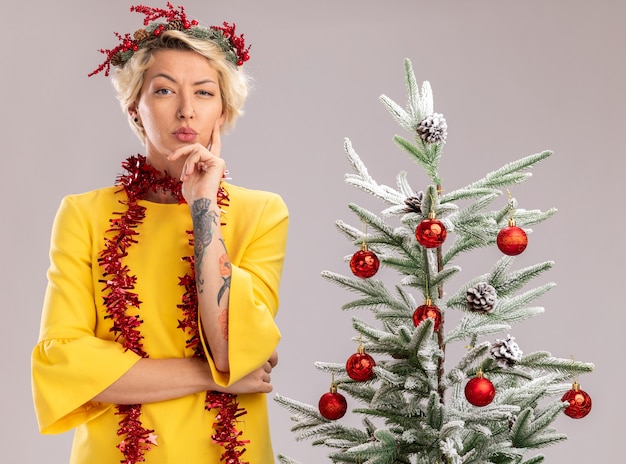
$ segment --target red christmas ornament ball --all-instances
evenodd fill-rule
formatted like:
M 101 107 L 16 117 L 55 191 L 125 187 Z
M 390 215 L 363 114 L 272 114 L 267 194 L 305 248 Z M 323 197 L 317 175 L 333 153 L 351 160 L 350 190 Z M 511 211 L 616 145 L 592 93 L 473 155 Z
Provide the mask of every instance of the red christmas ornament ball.
M 355 353 L 349 357 L 346 363 L 346 372 L 351 379 L 362 382 L 363 381 L 371 380 L 374 376 L 373 368 L 376 364 L 374 359 L 368 354 L 359 349 L 359 352 Z
M 368 249 L 361 249 L 352 256 L 350 263 L 351 270 L 355 276 L 362 278 L 369 278 L 376 274 L 379 268 L 380 262 L 376 254 Z
M 335 420 L 339 419 L 345 415 L 347 408 L 347 402 L 344 396 L 336 391 L 336 388 L 332 387 L 330 392 L 328 392 L 321 396 L 319 401 L 318 408 L 322 416 L 330 420 Z
M 429 218 L 422 221 L 417 227 L 415 233 L 415 237 L 420 244 L 426 248 L 435 248 L 441 245 L 445 241 L 447 234 L 447 230 L 441 221 L 433 218 Z
M 465 395 L 468 402 L 475 406 L 482 407 L 491 403 L 496 393 L 494 386 L 490 380 L 482 376 L 480 372 L 476 377 L 472 378 L 465 386 Z
M 436 305 L 431 304 L 430 300 L 427 300 L 424 304 L 418 307 L 414 312 L 412 318 L 414 324 L 416 328 L 424 319 L 430 318 L 434 320 L 434 331 L 440 330 L 439 329 L 443 320 L 441 313 L 439 309 Z
M 500 230 L 497 236 L 496 241 L 498 247 L 502 253 L 511 256 L 519 255 L 526 249 L 528 242 L 528 237 L 524 230 L 514 225 L 510 225 Z
M 580 386 L 576 381 L 570 390 L 565 393 L 562 398 L 562 401 L 571 403 L 563 412 L 570 417 L 576 419 L 583 418 L 590 413 L 592 406 L 592 401 L 590 396 L 584 391 L 580 389 Z

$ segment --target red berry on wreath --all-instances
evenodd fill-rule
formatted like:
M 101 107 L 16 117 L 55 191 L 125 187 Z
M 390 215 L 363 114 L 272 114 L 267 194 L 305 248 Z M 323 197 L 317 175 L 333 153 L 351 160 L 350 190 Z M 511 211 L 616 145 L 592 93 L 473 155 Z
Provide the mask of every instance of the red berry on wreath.
M 423 321 L 428 318 L 434 319 L 434 331 L 438 331 L 443 321 L 443 318 L 439 309 L 437 306 L 432 304 L 432 300 L 428 297 L 423 304 L 419 306 L 414 312 L 412 317 L 415 328 Z
M 346 363 L 346 372 L 351 379 L 361 382 L 371 380 L 374 376 L 373 368 L 376 364 L 374 359 L 369 354 L 365 353 L 363 346 L 359 345 L 357 352 L 349 357 Z
M 483 372 L 479 370 L 474 378 L 468 381 L 465 387 L 465 395 L 468 402 L 475 406 L 482 407 L 491 403 L 496 393 L 495 388 L 491 381 L 483 376 Z
M 526 249 L 528 242 L 528 237 L 524 230 L 519 227 L 517 227 L 514 219 L 510 218 L 507 226 L 500 230 L 497 236 L 496 241 L 498 248 L 505 254 L 511 256 L 519 255 Z
M 580 389 L 578 382 L 574 382 L 571 389 L 564 394 L 562 398 L 562 401 L 571 403 L 565 408 L 564 413 L 570 417 L 575 419 L 579 419 L 585 417 L 591 411 L 592 405 L 591 397 L 584 391 Z
M 437 219 L 435 213 L 431 212 L 428 216 L 428 219 L 423 220 L 416 228 L 415 235 L 418 242 L 425 248 L 435 248 L 441 245 L 445 240 L 448 232 L 442 222 Z
M 350 268 L 354 275 L 361 278 L 369 278 L 376 274 L 379 268 L 380 262 L 376 254 L 372 251 L 368 250 L 367 245 L 363 243 L 360 250 L 353 254 L 350 263 Z
M 347 408 L 347 402 L 344 396 L 337 392 L 336 384 L 332 383 L 330 391 L 321 396 L 318 404 L 318 408 L 322 416 L 329 420 L 335 420 L 339 419 L 345 415 Z

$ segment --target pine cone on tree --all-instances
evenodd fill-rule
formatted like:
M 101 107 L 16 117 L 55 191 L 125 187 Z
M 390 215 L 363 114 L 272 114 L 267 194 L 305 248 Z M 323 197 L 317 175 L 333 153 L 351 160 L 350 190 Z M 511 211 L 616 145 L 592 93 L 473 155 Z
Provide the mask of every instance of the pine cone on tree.
M 424 192 L 420 191 L 414 196 L 409 197 L 405 199 L 405 203 L 406 207 L 404 211 L 408 213 L 415 213 L 420 214 L 422 213 L 421 206 L 423 202 L 424 196 Z
M 487 313 L 492 311 L 495 305 L 497 298 L 497 296 L 495 288 L 486 282 L 479 282 L 475 287 L 467 289 L 466 296 L 466 300 L 470 310 L 481 313 Z
M 429 143 L 445 143 L 447 135 L 447 124 L 442 114 L 434 113 L 421 120 L 416 128 L 417 132 L 423 141 Z
M 504 368 L 512 367 L 516 363 L 521 360 L 523 353 L 516 342 L 514 337 L 507 335 L 507 338 L 503 340 L 497 339 L 495 344 L 491 347 L 491 354 L 496 360 L 499 367 Z

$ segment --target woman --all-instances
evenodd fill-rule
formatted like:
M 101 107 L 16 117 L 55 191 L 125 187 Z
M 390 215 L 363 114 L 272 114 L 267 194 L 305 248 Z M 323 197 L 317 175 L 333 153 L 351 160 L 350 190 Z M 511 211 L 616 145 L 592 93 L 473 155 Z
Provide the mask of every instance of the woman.
M 176 463 L 273 463 L 265 394 L 271 391 L 270 374 L 278 359 L 275 351 L 280 335 L 274 322 L 288 226 L 288 212 L 279 195 L 249 190 L 224 182 L 225 163 L 221 156 L 221 132 L 234 124 L 247 94 L 247 79 L 240 66 L 249 58 L 243 37 L 235 34 L 234 24 L 205 29 L 168 3 L 166 10 L 139 6 L 130 9 L 145 14 L 145 28 L 121 37 L 118 47 L 103 51 L 108 59 L 92 74 L 115 67 L 112 79 L 122 106 L 133 128 L 145 145 L 145 156 L 130 157 L 122 164 L 126 171 L 114 186 L 64 198 L 53 227 L 47 289 L 39 341 L 32 356 L 34 400 L 41 433 L 59 433 L 75 428 L 71 463 Z

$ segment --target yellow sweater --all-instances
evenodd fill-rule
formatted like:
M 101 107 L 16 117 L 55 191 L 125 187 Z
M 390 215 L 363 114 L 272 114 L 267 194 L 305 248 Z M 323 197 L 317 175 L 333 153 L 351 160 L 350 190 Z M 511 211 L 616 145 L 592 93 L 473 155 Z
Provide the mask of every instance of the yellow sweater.
M 48 282 L 38 343 L 32 354 L 32 376 L 34 403 L 41 433 L 59 433 L 75 428 L 71 464 L 113 464 L 124 457 L 116 447 L 121 438 L 117 436 L 119 417 L 114 406 L 90 400 L 118 379 L 141 358 L 114 341 L 103 303 L 102 270 L 97 262 L 112 213 L 126 211 L 119 202 L 127 196 L 116 187 L 110 187 L 64 198 L 57 214 L 52 233 Z M 273 320 L 278 308 L 278 292 L 286 245 L 288 222 L 287 207 L 278 195 L 225 184 L 230 200 L 222 230 L 232 266 L 229 318 L 229 357 L 231 370 L 228 375 L 218 372 L 209 360 L 215 380 L 222 385 L 230 385 L 267 361 L 279 342 L 280 334 Z M 185 346 L 189 336 L 176 326 L 183 317 L 178 307 L 185 288 L 179 285 L 179 277 L 189 272 L 189 265 L 180 258 L 194 254 L 185 231 L 193 229 L 188 205 L 162 204 L 140 201 L 147 209 L 145 218 L 138 228 L 138 243 L 132 245 L 123 261 L 137 277 L 135 288 L 141 302 L 139 311 L 144 350 L 153 358 L 191 357 L 194 353 Z M 204 392 L 172 400 L 142 405 L 143 427 L 156 430 L 158 444 L 144 455 L 148 464 L 217 464 L 224 449 L 210 440 L 215 413 L 204 410 Z M 247 410 L 236 427 L 244 432 L 242 439 L 250 441 L 242 458 L 252 464 L 274 463 L 267 413 L 266 394 L 239 395 L 239 404 Z

